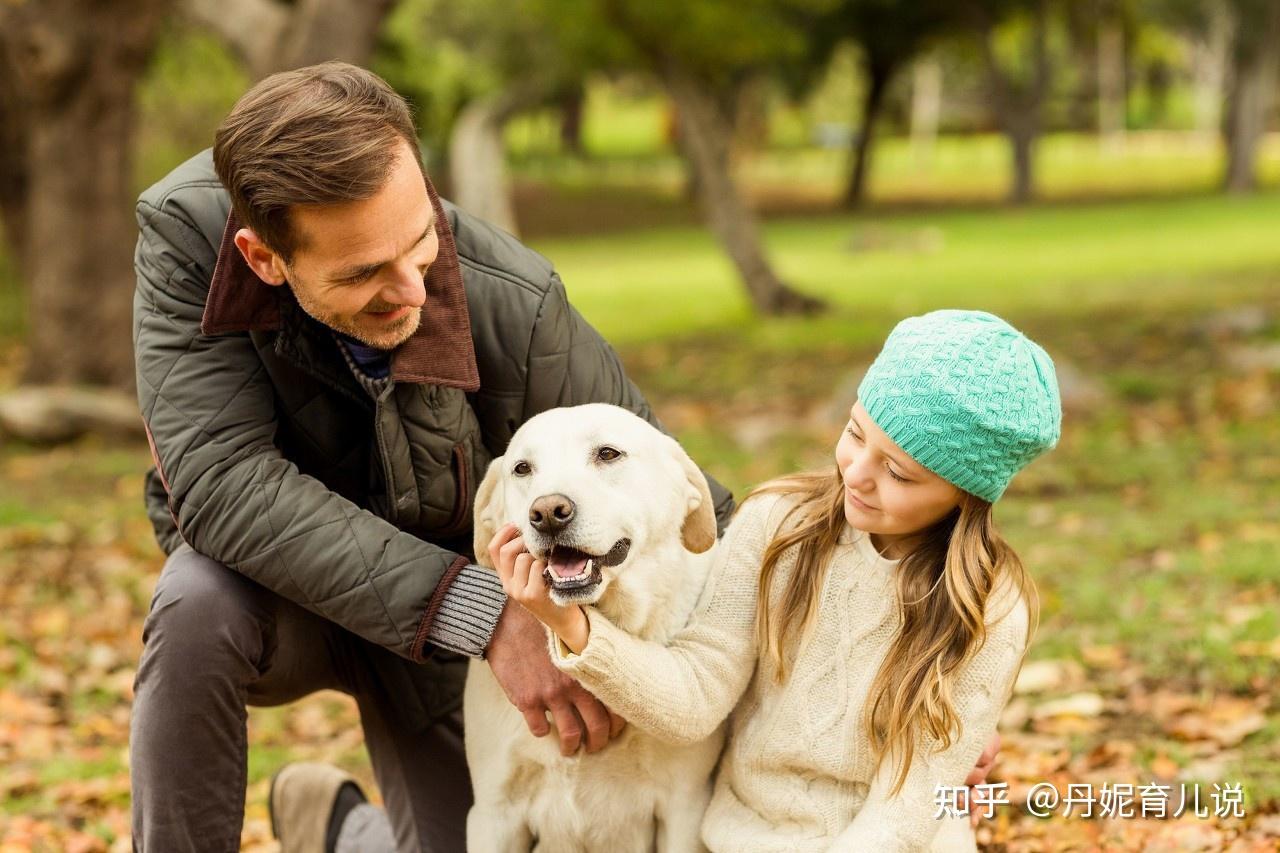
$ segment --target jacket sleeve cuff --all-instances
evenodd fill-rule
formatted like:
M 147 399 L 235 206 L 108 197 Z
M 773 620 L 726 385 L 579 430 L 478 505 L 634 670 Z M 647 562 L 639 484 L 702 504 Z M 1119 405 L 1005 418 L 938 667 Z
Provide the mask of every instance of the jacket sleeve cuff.
M 507 599 L 497 575 L 494 571 L 467 563 L 463 557 L 446 572 L 430 602 L 422 626 L 416 657 L 420 659 L 431 652 L 425 645 L 438 647 L 472 658 L 481 658 L 488 645 Z

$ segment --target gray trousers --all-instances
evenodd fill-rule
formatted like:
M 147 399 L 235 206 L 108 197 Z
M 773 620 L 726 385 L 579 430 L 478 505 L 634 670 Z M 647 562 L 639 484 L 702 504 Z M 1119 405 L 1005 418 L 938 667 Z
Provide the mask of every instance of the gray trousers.
M 463 747 L 461 711 L 436 719 L 427 719 L 418 697 L 403 695 L 427 670 L 364 640 L 256 584 L 236 572 L 183 546 L 169 557 L 160 576 L 143 632 L 144 649 L 136 680 L 130 742 L 133 838 L 135 850 L 172 853 L 239 850 L 247 779 L 247 706 L 283 705 L 320 689 L 336 689 L 356 698 L 366 743 L 399 851 L 464 851 L 465 822 L 472 796 Z

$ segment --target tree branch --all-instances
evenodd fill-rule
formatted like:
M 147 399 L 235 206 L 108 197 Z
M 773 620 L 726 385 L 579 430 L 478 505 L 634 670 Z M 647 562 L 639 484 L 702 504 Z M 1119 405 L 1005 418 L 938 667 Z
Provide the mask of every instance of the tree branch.
M 366 62 L 374 46 L 382 24 L 395 0 L 300 0 L 292 5 L 273 0 L 186 0 L 187 15 L 193 21 L 214 31 L 246 65 L 252 77 L 260 79 L 274 72 L 301 67 L 329 60 L 339 60 L 360 64 Z
M 366 62 L 374 47 L 382 24 L 395 0 L 300 0 L 293 8 L 281 40 L 274 70 L 300 67 L 330 60 L 338 60 L 359 64 Z

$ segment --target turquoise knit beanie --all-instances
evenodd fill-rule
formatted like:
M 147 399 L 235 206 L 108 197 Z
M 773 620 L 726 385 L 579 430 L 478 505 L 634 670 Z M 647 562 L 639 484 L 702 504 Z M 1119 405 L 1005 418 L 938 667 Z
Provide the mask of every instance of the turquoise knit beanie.
M 967 492 L 994 503 L 1004 492 L 1012 476 L 1030 461 L 1056 444 L 1060 434 L 1061 406 L 1053 361 L 1042 348 L 997 316 L 981 311 L 941 310 L 899 322 L 860 384 L 857 395 L 873 421 L 919 464 Z

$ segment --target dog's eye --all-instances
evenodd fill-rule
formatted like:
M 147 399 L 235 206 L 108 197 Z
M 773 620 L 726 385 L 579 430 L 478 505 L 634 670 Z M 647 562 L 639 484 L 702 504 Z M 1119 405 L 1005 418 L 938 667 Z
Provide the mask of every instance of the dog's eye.
M 522 477 L 530 474 L 532 470 L 531 465 L 526 461 L 520 460 L 522 461 L 517 462 L 513 469 L 514 475 Z
M 609 462 L 616 460 L 623 456 L 622 452 L 614 448 L 607 446 L 601 446 L 597 452 L 597 457 L 600 461 Z

